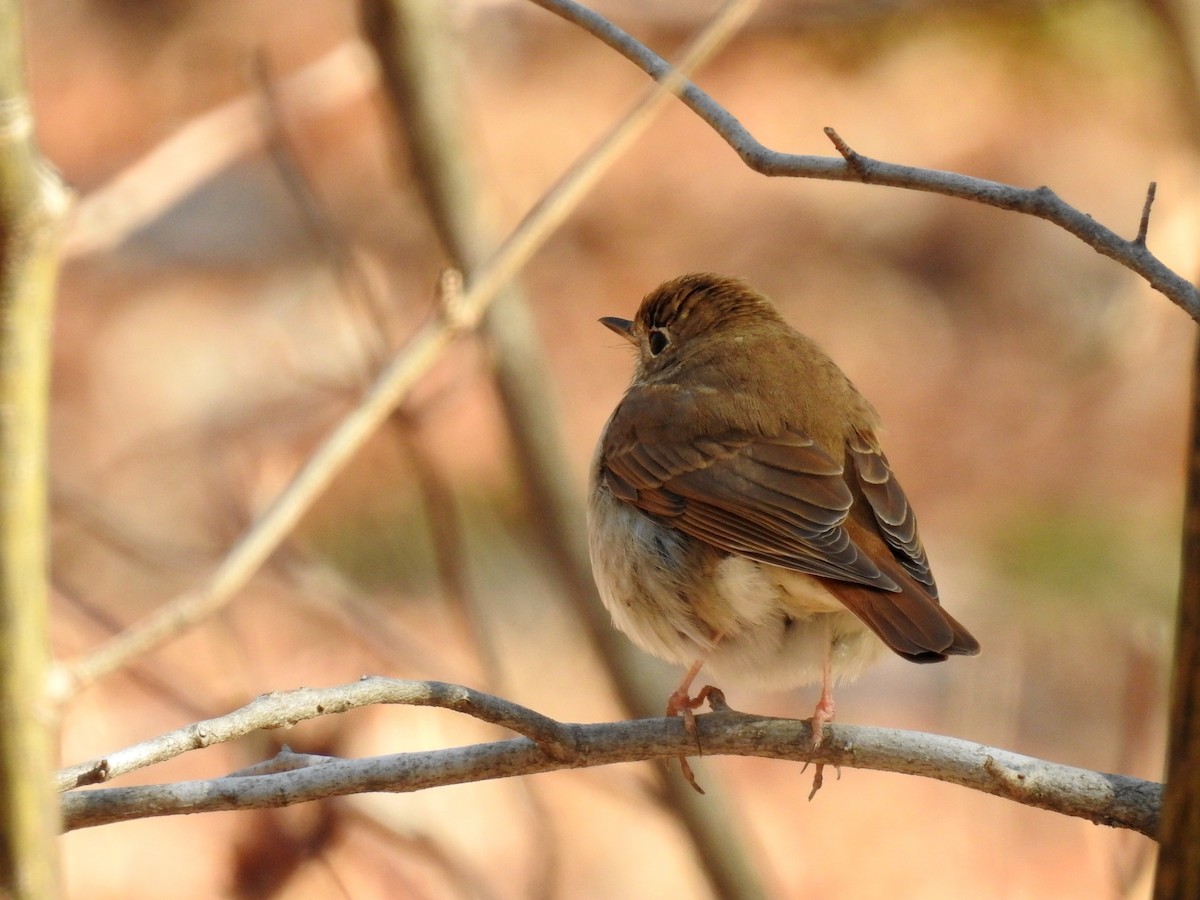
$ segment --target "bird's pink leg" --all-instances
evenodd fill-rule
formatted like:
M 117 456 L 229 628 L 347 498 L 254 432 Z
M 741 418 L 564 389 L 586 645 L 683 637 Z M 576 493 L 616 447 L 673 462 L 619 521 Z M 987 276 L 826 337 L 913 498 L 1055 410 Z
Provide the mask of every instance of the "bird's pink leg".
M 811 720 L 813 749 L 818 748 L 822 744 L 824 726 L 833 720 L 835 708 L 832 692 L 832 678 L 831 667 L 832 643 L 826 652 L 822 672 L 822 690 L 820 698 Z
M 811 720 L 812 740 L 812 749 L 817 749 L 823 741 L 825 725 L 833 720 L 835 709 L 832 693 L 832 663 L 833 643 L 831 638 L 826 651 L 822 671 L 822 688 L 821 695 Z M 816 763 L 812 786 L 808 799 L 811 800 L 823 785 L 824 763 Z
M 691 685 L 705 662 L 702 656 L 694 662 L 674 691 L 669 697 L 665 716 L 672 717 L 678 715 L 682 712 L 686 720 L 690 720 L 689 732 L 694 733 L 695 727 L 692 711 L 704 701 L 699 698 L 691 698 L 690 693 Z
M 701 657 L 692 664 L 675 690 L 669 697 L 665 716 L 672 717 L 682 714 L 686 731 L 696 742 L 698 752 L 702 752 L 699 741 L 697 725 L 693 711 L 701 706 L 707 701 L 715 708 L 724 706 L 724 697 L 720 690 L 710 685 L 705 687 L 693 698 L 690 693 L 691 685 L 705 662 L 705 658 Z M 688 783 L 699 793 L 704 794 L 703 789 L 698 785 L 691 767 L 686 758 L 681 756 L 679 760 L 681 771 Z

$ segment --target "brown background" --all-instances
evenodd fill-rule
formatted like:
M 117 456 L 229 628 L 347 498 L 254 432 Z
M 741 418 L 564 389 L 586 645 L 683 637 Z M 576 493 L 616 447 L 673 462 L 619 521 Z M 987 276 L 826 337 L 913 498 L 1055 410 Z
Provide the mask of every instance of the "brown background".
M 595 318 L 631 314 L 641 296 L 663 279 L 697 268 L 742 275 L 775 298 L 791 322 L 816 337 L 882 412 L 889 454 L 916 508 L 945 601 L 984 643 L 981 657 L 919 668 L 892 658 L 839 694 L 839 720 L 946 733 L 1070 764 L 1160 778 L 1192 327 L 1186 316 L 1128 272 L 1046 223 L 953 200 L 884 188 L 757 177 L 693 115 L 676 105 L 624 157 L 523 274 L 580 498 L 593 442 L 631 371 L 627 350 Z M 430 312 L 438 273 L 446 265 L 376 89 L 354 90 L 315 113 L 292 98 L 268 112 L 257 59 L 274 83 L 356 35 L 354 5 L 330 2 L 42 2 L 30 3 L 28 23 L 33 98 L 43 150 L 87 202 L 125 176 L 122 204 L 165 189 L 166 175 L 219 158 L 226 131 L 277 129 L 319 215 L 307 217 L 277 152 L 241 152 L 113 247 L 69 253 L 56 324 L 53 423 L 55 635 L 59 656 L 77 655 L 202 577 L 359 393 L 378 343 L 395 349 Z M 387 429 L 340 478 L 289 545 L 226 613 L 79 697 L 65 719 L 63 762 L 73 762 L 233 708 L 265 690 L 349 681 L 366 672 L 485 685 L 483 670 L 437 576 L 412 454 L 414 444 L 450 486 L 465 535 L 468 580 L 498 650 L 504 694 L 565 721 L 597 721 L 621 714 L 533 540 L 481 347 L 463 341 L 416 393 L 406 430 Z M 769 147 L 828 155 L 827 124 L 865 155 L 1029 186 L 1044 184 L 1122 234 L 1134 234 L 1148 181 L 1159 182 L 1149 246 L 1185 278 L 1196 274 L 1198 181 L 1181 64 L 1149 6 L 1094 1 L 1059 4 L 843 4 L 767 3 L 741 37 L 696 79 Z M 72 897 L 526 897 L 549 872 L 561 897 L 706 896 L 678 827 L 645 797 L 649 769 L 631 766 L 397 796 L 372 796 L 272 812 L 162 819 L 89 830 L 64 838 Z M 722 758 L 699 764 L 700 781 L 726 788 L 765 879 L 777 896 L 1055 898 L 1143 897 L 1149 841 L 922 780 L 850 770 L 807 804 L 808 779 L 792 764 Z M 632 103 L 645 78 L 605 47 L 528 3 L 453 3 L 471 149 L 501 233 Z M 269 756 L 280 739 L 299 751 L 367 755 L 492 738 L 494 733 L 444 712 L 386 709 L 359 712 L 191 755 L 121 783 L 214 776 Z M 666 54 L 705 20 L 693 3 L 613 2 L 598 8 Z M 153 170 L 141 161 L 200 116 L 245 95 L 254 114 L 191 143 L 181 162 Z M 730 690 L 734 707 L 803 718 L 816 700 L 812 688 L 766 697 Z

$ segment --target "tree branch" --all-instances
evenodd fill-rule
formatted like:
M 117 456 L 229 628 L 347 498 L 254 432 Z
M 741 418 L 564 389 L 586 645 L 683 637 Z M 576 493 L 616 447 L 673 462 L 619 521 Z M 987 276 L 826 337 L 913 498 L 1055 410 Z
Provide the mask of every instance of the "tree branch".
M 1137 234 L 1134 240 L 1134 243 L 1141 246 L 1145 246 L 1148 234 L 1150 216 L 1156 194 L 1157 186 L 1156 182 L 1150 182 L 1148 187 Z
M 1057 764 L 950 737 L 863 726 L 831 725 L 819 750 L 812 750 L 809 722 L 722 711 L 696 716 L 697 736 L 689 735 L 681 718 L 665 718 L 594 724 L 563 724 L 524 707 L 462 686 L 371 677 L 349 685 L 267 694 L 229 715 L 192 725 L 128 749 L 63 771 L 59 784 L 79 784 L 122 773 L 261 728 L 274 728 L 375 703 L 443 707 L 511 729 L 524 737 L 470 746 L 353 760 L 331 760 L 289 771 L 172 784 L 66 792 L 61 801 L 66 830 L 154 816 L 285 806 L 329 797 L 366 792 L 409 792 L 441 786 L 622 762 L 668 759 L 690 754 L 751 756 L 918 775 L 952 783 L 1028 805 L 1155 837 L 1163 787 L 1156 783 Z
M 1187 454 L 1187 480 L 1185 496 L 1180 586 L 1176 623 L 1166 769 L 1168 784 L 1162 824 L 1163 839 L 1155 886 L 1155 900 L 1195 897 L 1200 890 L 1200 847 L 1196 839 L 1200 832 L 1200 345 L 1199 341 L 1194 348 L 1190 441 Z
M 749 168 L 764 175 L 812 178 L 882 185 L 941 194 L 1045 219 L 1063 228 L 1097 251 L 1135 272 L 1188 313 L 1194 319 L 1200 322 L 1200 290 L 1155 257 L 1141 241 L 1124 239 L 1083 212 L 1062 201 L 1048 186 L 1026 189 L 951 172 L 918 168 L 872 159 L 852 150 L 831 128 L 825 131 L 843 158 L 783 153 L 764 146 L 733 116 L 704 91 L 688 81 L 678 93 L 681 100 L 731 146 Z M 671 69 L 665 60 L 600 15 L 571 0 L 531 0 L 538 5 L 585 29 L 660 82 Z
M 60 226 L 68 205 L 68 192 L 38 152 L 26 81 L 21 6 L 16 0 L 0 1 L 0 895 L 16 900 L 58 896 L 57 813 L 49 783 L 55 753 L 56 723 L 46 689 L 51 656 L 48 618 L 46 458 L 52 311 L 57 279 Z
M 232 713 L 196 723 L 108 755 L 64 769 L 57 776 L 58 791 L 99 783 L 142 768 L 166 761 L 186 752 L 233 740 L 258 730 L 288 727 L 305 720 L 345 712 L 365 706 L 387 704 L 437 707 L 457 711 L 527 736 L 554 759 L 567 759 L 576 751 L 562 725 L 527 708 L 473 689 L 440 682 L 398 680 L 369 676 L 357 682 L 333 688 L 306 688 L 264 694 Z

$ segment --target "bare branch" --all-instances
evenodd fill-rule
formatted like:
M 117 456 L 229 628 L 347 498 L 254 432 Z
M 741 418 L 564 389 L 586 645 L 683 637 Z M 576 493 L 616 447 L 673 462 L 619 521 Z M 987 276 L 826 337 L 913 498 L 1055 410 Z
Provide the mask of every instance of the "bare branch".
M 117 752 L 73 766 L 58 773 L 57 784 L 59 791 L 101 782 L 175 757 L 183 753 L 225 742 L 259 730 L 291 726 L 300 721 L 379 704 L 438 707 L 458 711 L 529 737 L 553 759 L 570 758 L 576 751 L 564 726 L 538 713 L 505 700 L 464 687 L 438 682 L 412 681 L 367 677 L 357 682 L 332 688 L 307 688 L 264 694 L 233 713 L 196 723 Z
M 1200 889 L 1200 755 L 1200 629 L 1200 343 L 1196 343 L 1193 359 L 1190 440 L 1187 450 L 1187 470 L 1179 599 L 1176 616 L 1166 768 L 1168 787 L 1162 823 L 1162 848 L 1158 861 L 1154 896 L 1160 900 L 1191 897 Z
M 1133 243 L 1145 247 L 1147 236 L 1151 211 L 1156 193 L 1157 182 L 1151 182 L 1148 187 L 1147 193 L 1140 220 L 1137 234 Z
M 231 778 L 238 777 L 249 777 L 295 770 L 336 761 L 338 757 L 314 754 L 303 754 L 292 751 L 289 746 L 283 745 L 274 757 L 231 773 L 225 777 Z
M 748 167 L 760 174 L 858 182 L 936 193 L 1042 218 L 1059 226 L 1140 276 L 1200 322 L 1200 289 L 1162 263 L 1141 242 L 1127 240 L 1095 221 L 1092 217 L 1062 201 L 1048 186 L 1026 189 L 946 171 L 923 169 L 875 160 L 853 151 L 840 137 L 835 143 L 843 159 L 778 152 L 763 145 L 733 116 L 702 90 L 688 81 L 679 93 L 680 99 L 723 138 L 733 148 Z M 660 82 L 670 69 L 665 60 L 601 16 L 571 0 L 531 0 L 538 5 L 587 30 Z M 826 131 L 832 140 L 837 133 Z
M 78 783 L 80 771 L 115 774 L 260 728 L 273 728 L 378 702 L 445 707 L 515 730 L 526 737 L 472 746 L 353 760 L 325 761 L 292 771 L 164 785 L 69 792 L 61 800 L 67 830 L 151 816 L 281 806 L 361 792 L 409 792 L 440 786 L 621 762 L 667 759 L 695 753 L 698 743 L 704 756 L 739 755 L 819 763 L 931 777 L 1036 807 L 1156 836 L 1162 787 L 1154 782 L 1060 765 L 955 738 L 864 726 L 830 725 L 820 749 L 813 751 L 809 722 L 750 715 L 729 710 L 697 716 L 698 736 L 689 735 L 682 720 L 665 718 L 585 725 L 560 723 L 521 706 L 464 687 L 435 682 L 410 682 L 370 678 L 346 686 L 266 694 L 242 709 L 65 771 L 59 782 Z
M 49 632 L 47 560 L 47 433 L 52 314 L 58 270 L 61 225 L 69 203 L 69 193 L 38 151 L 26 75 L 22 5 L 14 0 L 0 1 L 0 460 L 0 666 L 0 896 L 21 900 L 58 896 L 57 814 L 49 788 L 57 725 L 46 692 L 51 657 Z
M 826 135 L 851 168 L 859 174 L 861 180 L 867 181 L 867 171 L 862 161 L 862 157 L 847 144 L 843 138 L 831 127 L 826 126 L 823 130 Z

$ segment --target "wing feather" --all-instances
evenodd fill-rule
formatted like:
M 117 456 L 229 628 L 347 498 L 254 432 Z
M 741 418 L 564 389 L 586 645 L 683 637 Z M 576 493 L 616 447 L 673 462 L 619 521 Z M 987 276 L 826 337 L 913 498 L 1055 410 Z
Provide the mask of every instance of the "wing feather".
M 843 460 L 836 459 L 797 427 L 772 436 L 733 430 L 715 437 L 690 438 L 660 428 L 650 440 L 635 440 L 630 430 L 612 426 L 601 456 L 601 467 L 614 496 L 723 551 L 828 580 L 828 588 L 896 652 L 915 662 L 944 660 L 947 654 L 978 652 L 978 642 L 939 605 L 937 590 L 910 505 L 872 433 L 855 431 L 847 441 Z

